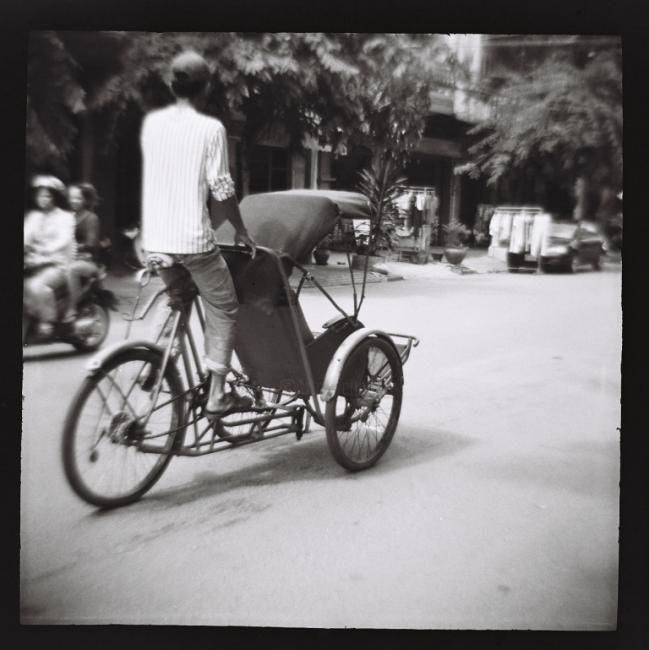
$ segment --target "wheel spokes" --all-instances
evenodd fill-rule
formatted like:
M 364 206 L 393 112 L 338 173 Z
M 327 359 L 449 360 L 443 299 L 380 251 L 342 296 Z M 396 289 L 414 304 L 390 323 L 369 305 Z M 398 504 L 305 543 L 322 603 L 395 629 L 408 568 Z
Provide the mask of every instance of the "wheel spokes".
M 390 362 L 382 350 L 373 347 L 368 350 L 366 367 L 357 390 L 358 397 L 355 401 L 359 404 L 350 417 L 351 427 L 350 432 L 341 432 L 343 448 L 350 457 L 359 462 L 370 459 L 378 450 L 382 438 L 386 430 L 390 416 L 385 412 L 384 397 L 391 397 L 389 391 L 393 389 L 392 376 L 392 370 Z M 390 412 L 392 409 L 392 400 L 390 400 Z
M 77 420 L 74 454 L 77 470 L 84 484 L 94 493 L 104 497 L 117 498 L 136 492 L 159 464 L 164 462 L 174 438 L 169 432 L 177 426 L 173 400 L 158 403 L 151 409 L 151 393 L 143 391 L 136 381 L 147 362 L 136 360 L 121 365 L 100 377 L 87 397 Z M 145 439 L 150 446 L 155 439 L 160 440 L 159 453 L 143 453 L 138 445 Z M 146 430 L 140 430 L 140 421 L 151 411 Z

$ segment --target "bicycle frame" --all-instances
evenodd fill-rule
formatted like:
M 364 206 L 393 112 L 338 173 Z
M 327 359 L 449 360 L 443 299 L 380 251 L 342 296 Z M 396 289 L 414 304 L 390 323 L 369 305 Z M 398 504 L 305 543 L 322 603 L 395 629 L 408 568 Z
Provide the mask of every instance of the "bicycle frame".
M 162 354 L 162 361 L 157 374 L 158 378 L 151 392 L 151 405 L 147 413 L 141 417 L 141 426 L 145 427 L 153 413 L 176 400 L 184 401 L 183 420 L 176 429 L 165 433 L 183 430 L 182 442 L 173 452 L 176 456 L 198 456 L 234 447 L 231 441 L 219 438 L 218 432 L 212 424 L 206 421 L 201 431 L 198 425 L 203 416 L 201 412 L 207 399 L 209 374 L 202 363 L 194 333 L 190 325 L 190 320 L 181 303 L 173 304 L 154 344 L 144 341 L 128 341 L 106 349 L 91 360 L 87 367 L 92 372 L 97 372 L 109 358 L 129 347 L 149 347 Z M 299 397 L 290 396 L 285 400 L 262 407 L 254 406 L 248 410 L 258 415 L 230 422 L 227 416 L 216 426 L 264 426 L 264 440 L 294 432 L 300 439 L 304 431 L 304 407 L 293 404 Z M 172 352 L 175 342 L 178 346 L 179 356 L 182 360 L 183 391 L 167 400 L 158 403 L 164 377 L 172 357 Z M 144 319 L 167 289 L 163 287 L 154 294 L 140 313 L 126 318 L 130 322 Z M 205 315 L 200 301 L 195 298 L 191 304 L 195 307 L 201 331 L 205 329 Z M 142 452 L 163 453 L 160 449 L 141 441 L 137 445 Z M 250 387 L 241 373 L 233 369 L 234 379 L 231 383 Z M 171 331 L 166 346 L 162 347 L 158 344 L 163 331 L 168 328 L 171 320 Z M 253 443 L 257 440 L 244 438 L 236 441 L 236 446 Z M 190 426 L 193 432 L 193 438 L 189 443 L 186 438 Z M 140 275 L 142 289 L 149 281 L 142 282 L 144 271 Z M 134 313 L 137 308 L 139 298 L 134 307 Z M 134 381 L 139 379 L 141 369 Z
M 377 329 L 361 328 L 348 337 L 329 364 L 322 390 L 318 393 L 305 344 L 301 337 L 295 306 L 289 301 L 291 320 L 308 387 L 309 393 L 292 393 L 282 402 L 250 407 L 247 411 L 256 415 L 233 422 L 227 416 L 213 424 L 204 419 L 205 425 L 201 430 L 199 426 L 207 399 L 209 374 L 205 368 L 200 356 L 195 336 L 190 326 L 190 314 L 186 312 L 181 300 L 174 300 L 170 305 L 171 309 L 154 344 L 145 341 L 127 342 L 106 349 L 93 358 L 87 367 L 92 372 L 97 372 L 109 358 L 125 348 L 146 346 L 162 354 L 162 361 L 152 393 L 151 406 L 142 419 L 142 427 L 146 426 L 153 412 L 176 400 L 183 400 L 182 420 L 175 430 L 183 432 L 180 443 L 171 453 L 181 456 L 198 456 L 255 442 L 259 439 L 242 437 L 233 444 L 231 439 L 220 439 L 219 434 L 229 426 L 263 427 L 263 440 L 291 433 L 300 439 L 305 431 L 304 416 L 305 410 L 318 425 L 324 425 L 324 414 L 319 399 L 326 401 L 333 397 L 344 362 L 357 343 L 369 336 L 384 338 L 394 346 L 403 362 L 407 360 L 411 347 L 419 342 L 415 337 L 397 334 L 389 334 Z M 307 270 L 288 256 L 258 245 L 258 250 L 270 255 L 279 270 L 285 288 L 290 288 L 287 275 L 281 261 L 286 256 L 302 274 L 296 293 L 298 297 L 306 279 L 310 280 L 341 314 L 349 322 L 356 318 L 346 313 Z M 174 343 L 178 344 L 179 356 L 182 360 L 183 392 L 158 404 L 164 378 L 171 360 Z M 161 296 L 167 292 L 166 286 L 152 296 L 140 314 L 136 314 L 139 301 L 139 294 L 128 322 L 144 319 Z M 233 369 L 234 379 L 229 382 L 234 385 L 243 386 L 259 395 L 263 390 L 279 390 L 272 387 L 258 386 L 250 383 L 242 373 Z M 201 332 L 205 330 L 205 316 L 202 304 L 195 296 L 193 300 Z M 151 273 L 147 268 L 138 273 L 141 291 L 150 281 Z M 147 445 L 145 440 L 136 444 L 142 452 L 161 453 L 160 448 Z M 171 332 L 165 348 L 158 345 L 163 332 L 167 329 L 171 320 Z M 407 338 L 407 345 L 397 345 L 391 340 L 393 336 Z M 186 440 L 190 427 L 193 433 L 191 443 Z

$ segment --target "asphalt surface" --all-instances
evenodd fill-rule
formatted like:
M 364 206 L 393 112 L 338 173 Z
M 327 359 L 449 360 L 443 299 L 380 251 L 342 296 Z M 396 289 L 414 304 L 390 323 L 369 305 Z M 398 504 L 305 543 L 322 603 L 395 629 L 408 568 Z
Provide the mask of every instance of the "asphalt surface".
M 370 284 L 363 312 L 365 324 L 418 336 L 422 340 L 405 367 L 404 401 L 397 433 L 383 460 L 371 470 L 350 475 L 335 463 L 318 428 L 298 442 L 290 436 L 207 457 L 174 459 L 158 484 L 137 504 L 102 514 L 78 499 L 65 483 L 60 460 L 61 423 L 88 357 L 74 355 L 64 344 L 31 348 L 25 354 L 21 502 L 21 614 L 23 623 L 111 623 L 461 629 L 609 630 L 615 628 L 617 597 L 621 317 L 619 265 L 608 265 L 599 273 L 512 275 L 505 273 L 456 273 L 441 267 L 401 281 Z M 310 288 L 302 299 L 307 320 L 315 330 L 333 314 L 329 304 Z M 349 286 L 330 290 L 346 307 L 351 305 Z M 114 320 L 110 340 L 123 338 L 126 324 Z M 132 335 L 146 332 L 146 324 L 137 323 Z

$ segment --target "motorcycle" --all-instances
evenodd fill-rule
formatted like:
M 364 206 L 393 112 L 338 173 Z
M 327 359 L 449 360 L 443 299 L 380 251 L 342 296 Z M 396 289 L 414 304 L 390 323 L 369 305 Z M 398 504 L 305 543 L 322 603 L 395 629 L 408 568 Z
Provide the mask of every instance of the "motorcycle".
M 82 292 L 77 305 L 77 313 L 74 321 L 64 321 L 63 317 L 66 311 L 68 296 L 67 284 L 63 283 L 55 289 L 57 319 L 50 328 L 45 328 L 25 300 L 23 304 L 22 338 L 23 346 L 59 342 L 69 343 L 79 352 L 87 352 L 99 348 L 105 340 L 109 330 L 110 322 L 109 310 L 116 311 L 118 302 L 113 292 L 102 287 L 102 280 L 107 276 L 104 268 L 98 268 L 96 273 L 83 280 Z

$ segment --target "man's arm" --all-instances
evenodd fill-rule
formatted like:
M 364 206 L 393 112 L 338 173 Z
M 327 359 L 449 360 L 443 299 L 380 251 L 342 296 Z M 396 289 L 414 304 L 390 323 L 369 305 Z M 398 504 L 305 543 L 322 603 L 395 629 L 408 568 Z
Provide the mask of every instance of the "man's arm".
M 214 128 L 207 146 L 206 179 L 210 192 L 209 211 L 212 228 L 216 230 L 226 220 L 232 224 L 235 230 L 235 244 L 240 242 L 252 248 L 252 257 L 256 255 L 256 244 L 250 237 L 242 220 L 236 197 L 234 184 L 229 171 L 226 131 L 222 124 L 215 121 Z
M 236 196 L 232 196 L 223 200 L 216 200 L 212 195 L 210 198 L 210 218 L 213 230 L 217 230 L 222 223 L 227 220 L 231 223 L 235 230 L 235 244 L 240 242 L 252 249 L 252 258 L 256 253 L 256 244 L 250 237 L 242 220 Z

